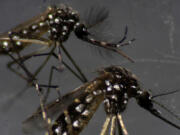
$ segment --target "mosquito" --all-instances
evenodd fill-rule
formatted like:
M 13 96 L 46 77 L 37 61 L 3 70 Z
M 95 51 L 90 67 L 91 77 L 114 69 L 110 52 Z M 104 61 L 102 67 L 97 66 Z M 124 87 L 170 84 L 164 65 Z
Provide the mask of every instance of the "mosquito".
M 120 66 L 110 66 L 99 70 L 99 76 L 93 80 L 84 84 L 73 91 L 54 101 L 48 104 L 45 108 L 49 122 L 49 135 L 76 135 L 80 134 L 95 113 L 97 109 L 102 102 L 104 103 L 104 107 L 106 114 L 106 119 L 102 128 L 100 135 L 106 135 L 109 131 L 110 135 L 115 135 L 117 130 L 120 135 L 128 135 L 128 131 L 127 131 L 122 119 L 121 113 L 126 109 L 128 101 L 132 98 L 135 98 L 139 106 L 158 118 L 177 129 L 180 130 L 180 125 L 177 125 L 169 120 L 165 118 L 159 110 L 155 108 L 154 104 L 158 105 L 170 113 L 176 118 L 180 121 L 180 118 L 165 107 L 154 100 L 154 98 L 165 95 L 170 94 L 177 92 L 175 91 L 154 96 L 152 96 L 148 90 L 141 88 L 139 81 L 136 76 L 126 69 Z M 37 133 L 43 132 L 47 130 L 45 127 L 41 117 L 42 112 L 39 108 L 33 115 L 23 122 L 23 129 L 25 133 Z
M 31 79 L 34 79 L 48 61 L 50 57 L 55 55 L 55 49 L 57 49 L 57 57 L 61 64 L 62 63 L 79 79 L 83 82 L 87 82 L 87 79 L 81 70 L 72 57 L 63 45 L 64 42 L 68 40 L 73 30 L 77 38 L 81 40 L 91 44 L 91 45 L 98 46 L 117 53 L 121 55 L 132 62 L 134 61 L 128 56 L 121 51 L 119 47 L 130 44 L 136 39 L 129 40 L 128 42 L 124 42 L 127 36 L 127 27 L 125 28 L 125 32 L 123 37 L 120 41 L 116 43 L 112 43 L 101 41 L 96 40 L 92 34 L 87 30 L 92 27 L 102 22 L 106 19 L 108 15 L 107 11 L 100 10 L 100 12 L 96 14 L 100 15 L 96 20 L 96 22 L 93 22 L 89 25 L 87 25 L 81 20 L 78 12 L 70 7 L 66 5 L 61 4 L 60 6 L 50 6 L 42 13 L 23 23 L 12 29 L 8 32 L 0 35 L 0 55 L 12 55 L 12 53 L 18 54 L 17 61 L 23 62 L 30 58 L 34 56 L 47 56 L 46 60 L 42 64 L 36 71 Z M 23 49 L 27 47 L 32 44 L 36 44 L 44 46 L 43 47 L 31 53 L 21 57 L 20 53 Z M 74 72 L 70 66 L 69 66 L 62 60 L 61 51 L 63 51 L 79 73 Z M 13 71 L 23 78 L 27 80 L 27 78 L 21 75 L 11 68 L 12 64 L 16 63 L 15 61 L 8 63 L 8 67 Z M 43 52 L 49 48 L 51 48 L 51 51 L 47 53 Z M 60 69 L 54 67 L 51 69 Z M 44 36 L 48 34 L 48 36 Z

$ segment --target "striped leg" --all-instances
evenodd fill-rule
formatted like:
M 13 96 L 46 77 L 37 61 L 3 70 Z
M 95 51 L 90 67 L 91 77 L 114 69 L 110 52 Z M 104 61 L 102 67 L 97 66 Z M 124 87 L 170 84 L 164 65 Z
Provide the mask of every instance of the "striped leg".
M 107 135 L 108 129 L 112 116 L 110 115 L 107 116 L 101 131 L 100 135 Z
M 119 114 L 117 115 L 119 124 L 121 126 L 122 132 L 124 135 L 129 135 L 124 124 L 123 119 L 122 121 L 122 116 Z

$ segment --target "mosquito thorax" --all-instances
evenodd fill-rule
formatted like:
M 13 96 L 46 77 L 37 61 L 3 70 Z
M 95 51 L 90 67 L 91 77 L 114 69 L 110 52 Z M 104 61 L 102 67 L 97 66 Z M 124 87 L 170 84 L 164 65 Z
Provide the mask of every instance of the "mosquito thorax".
M 79 21 L 79 17 L 78 13 L 70 8 L 66 7 L 62 8 L 63 7 L 58 8 L 56 7 L 55 11 L 48 14 L 48 21 L 47 19 L 49 26 L 49 30 L 50 36 L 53 40 L 57 40 L 62 42 L 67 40 L 68 39 L 70 34 L 73 30 L 75 24 Z
M 111 114 L 116 114 L 124 111 L 125 110 L 129 99 L 137 96 L 139 91 L 141 91 L 140 88 L 140 86 L 136 76 L 126 69 L 121 67 L 113 66 L 107 68 L 105 68 L 104 71 L 105 72 L 111 73 L 113 77 L 112 78 L 114 79 L 109 80 L 105 80 L 105 85 L 104 94 L 105 96 L 104 101 L 105 109 L 106 113 Z

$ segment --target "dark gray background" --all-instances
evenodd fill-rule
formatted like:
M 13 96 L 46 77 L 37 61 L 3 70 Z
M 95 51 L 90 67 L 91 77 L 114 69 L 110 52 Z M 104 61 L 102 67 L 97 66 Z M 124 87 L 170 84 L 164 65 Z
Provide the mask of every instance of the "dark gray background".
M 180 21 L 179 12 L 180 0 L 120 0 L 90 0 L 72 0 L 67 2 L 75 9 L 79 11 L 81 15 L 85 15 L 85 11 L 91 6 L 98 5 L 107 7 L 110 11 L 109 24 L 110 27 L 103 33 L 110 39 L 118 39 L 123 33 L 125 25 L 128 25 L 129 29 L 128 39 L 134 38 L 138 39 L 130 46 L 124 47 L 123 51 L 136 60 L 136 63 L 131 63 L 120 56 L 112 53 L 112 57 L 108 57 L 105 55 L 102 56 L 98 54 L 95 48 L 88 47 L 88 44 L 77 39 L 73 35 L 65 44 L 68 49 L 77 61 L 87 76 L 91 79 L 96 76 L 95 69 L 111 65 L 121 65 L 129 69 L 138 76 L 144 87 L 152 90 L 152 94 L 156 94 L 174 90 L 180 88 L 179 79 L 180 81 L 180 57 L 179 53 L 180 49 L 179 43 L 180 31 Z M 29 115 L 35 111 L 39 104 L 39 98 L 33 89 L 28 89 L 22 96 L 15 100 L 11 100 L 15 95 L 25 87 L 25 82 L 7 69 L 6 64 L 10 59 L 5 56 L 1 56 L 0 59 L 0 131 L 2 135 L 21 135 L 21 122 L 26 119 Z M 179 135 L 180 131 L 170 126 L 158 119 L 139 107 L 133 99 L 128 105 L 128 109 L 123 114 L 125 123 L 130 135 Z M 12 0 L 0 0 L 0 32 L 2 33 L 22 22 L 43 11 L 48 4 L 41 1 L 43 0 L 20 0 L 16 1 Z M 60 74 L 58 73 L 54 78 L 54 84 L 59 84 L 63 94 L 82 84 L 66 70 Z M 105 114 L 102 106 L 101 106 L 82 134 L 99 134 L 102 125 L 105 119 Z M 171 109 L 178 115 L 180 114 L 180 104 L 179 93 L 162 97 L 158 99 L 161 103 L 163 103 Z M 38 79 L 43 83 L 47 83 L 48 73 L 51 65 L 57 65 L 57 61 L 52 60 L 41 73 Z M 27 63 L 28 67 L 33 69 L 42 59 L 37 58 Z M 177 123 L 180 122 L 174 120 L 167 113 L 167 117 Z M 56 0 L 57 4 L 63 1 Z M 50 97 L 55 100 L 55 95 Z

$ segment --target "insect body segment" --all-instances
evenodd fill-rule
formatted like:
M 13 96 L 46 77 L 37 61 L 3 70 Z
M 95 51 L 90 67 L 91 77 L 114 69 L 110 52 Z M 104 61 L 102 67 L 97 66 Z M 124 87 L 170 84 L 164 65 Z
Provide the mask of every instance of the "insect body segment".
M 114 80 L 112 81 L 107 80 L 105 81 L 107 89 L 106 87 L 106 89 L 104 102 L 105 106 L 105 110 L 107 114 L 115 114 L 123 112 L 126 108 L 127 103 L 129 98 L 134 97 L 137 95 L 137 91 L 140 91 L 140 87 L 135 76 L 125 69 L 123 68 L 110 67 L 112 68 L 106 68 L 105 71 L 107 72 L 111 72 L 114 76 Z
M 95 46 L 101 47 L 106 49 L 117 53 L 121 55 L 132 62 L 134 61 L 119 49 L 119 47 L 130 44 L 134 39 L 127 42 L 128 43 L 123 43 L 127 36 L 127 26 L 125 31 L 124 36 L 118 43 L 111 43 L 103 41 L 99 41 L 94 38 L 92 34 L 87 30 L 94 26 L 103 22 L 108 16 L 108 12 L 98 17 L 100 19 L 95 19 L 91 25 L 87 26 L 83 22 L 80 18 L 78 12 L 74 10 L 70 7 L 63 4 L 59 6 L 52 6 L 48 7 L 46 11 L 39 15 L 34 17 L 31 19 L 23 23 L 12 29 L 8 32 L 0 35 L 0 55 L 4 54 L 5 55 L 9 55 L 11 58 L 14 57 L 13 60 L 12 62 L 8 63 L 8 68 L 22 78 L 31 83 L 31 82 L 27 80 L 33 80 L 32 78 L 24 76 L 23 74 L 13 68 L 12 69 L 12 65 L 17 64 L 17 62 L 23 63 L 25 61 L 33 57 L 42 56 L 47 56 L 43 63 L 38 67 L 36 71 L 32 74 L 33 78 L 37 78 L 36 77 L 42 69 L 47 63 L 51 56 L 59 60 L 59 66 L 57 67 L 52 66 L 50 75 L 49 84 L 51 83 L 51 79 L 53 75 L 53 71 L 54 69 L 58 71 L 62 69 L 62 62 L 81 82 L 87 82 L 87 79 L 68 51 L 66 49 L 63 44 L 69 37 L 71 32 L 75 33 L 76 37 Z M 20 55 L 20 52 L 26 47 L 30 45 L 30 44 L 34 44 L 43 45 L 43 47 L 23 56 Z M 64 53 L 73 65 L 77 71 L 77 72 L 73 70 L 70 66 L 63 61 L 61 51 L 65 52 Z M 31 72 L 24 65 L 24 69 L 26 68 L 25 72 Z M 43 51 L 49 49 L 47 48 L 52 48 L 48 53 Z M 16 53 L 18 57 L 15 57 L 10 53 Z M 55 49 L 57 49 L 57 54 L 55 53 Z M 102 13 L 102 9 L 101 11 L 98 13 Z
M 103 89 L 102 80 L 100 80 L 94 79 L 96 80 L 92 81 L 90 85 L 89 85 L 85 88 L 83 93 L 75 98 L 74 97 L 73 103 L 70 104 L 64 112 L 64 113 L 57 118 L 55 124 L 53 124 L 52 129 L 53 135 L 59 135 L 63 134 L 78 135 L 84 128 L 88 123 L 91 118 L 102 101 L 103 99 Z M 63 122 L 61 119 L 64 114 L 64 117 L 66 113 L 67 114 L 66 117 L 63 118 L 67 124 L 68 125 L 62 126 L 61 126 Z M 62 129 L 57 131 L 57 129 Z
M 135 98 L 140 107 L 141 107 L 148 111 L 155 116 L 160 119 L 172 126 L 180 130 L 180 126 L 175 124 L 164 118 L 158 110 L 154 108 L 154 102 L 151 97 L 151 94 L 147 91 L 141 88 L 138 80 L 136 76 L 126 69 L 119 66 L 111 66 L 100 70 L 100 74 L 97 78 L 90 82 L 86 83 L 73 91 L 62 97 L 59 103 L 55 101 L 52 107 L 52 103 L 46 107 L 48 114 L 54 114 L 49 118 L 52 118 L 51 129 L 51 135 L 78 135 L 84 128 L 88 123 L 98 107 L 104 101 L 104 106 L 107 116 L 101 132 L 101 135 L 107 134 L 108 128 L 111 121 L 111 135 L 114 135 L 116 131 L 116 127 L 118 127 L 119 134 L 129 135 L 122 120 L 121 114 L 126 108 L 129 98 Z M 32 123 L 33 121 L 37 123 L 36 119 L 41 118 L 40 112 L 39 111 L 29 118 L 24 124 L 28 124 L 28 122 Z M 57 113 L 59 109 L 59 114 Z M 56 118 L 53 116 L 58 116 Z
M 43 13 L 38 16 L 36 16 L 30 20 L 17 26 L 8 33 L 2 34 L 0 37 L 0 54 L 5 54 L 9 52 L 16 52 L 20 51 L 26 46 L 29 44 L 34 44 L 32 43 L 46 45 L 48 44 L 50 47 L 53 43 L 57 42 L 61 43 L 65 41 L 69 38 L 71 32 L 74 31 L 76 36 L 80 39 L 94 45 L 105 48 L 118 53 L 125 57 L 131 61 L 132 61 L 129 57 L 122 53 L 118 48 L 118 47 L 129 44 L 135 39 L 129 41 L 128 43 L 121 43 L 125 40 L 127 32 L 125 33 L 125 37 L 123 37 L 123 41 L 121 40 L 117 43 L 109 43 L 102 41 L 95 40 L 93 37 L 89 37 L 89 36 L 93 36 L 88 31 L 88 26 L 85 26 L 85 24 L 81 22 L 78 12 L 74 10 L 70 7 L 64 5 L 60 5 L 62 6 L 56 7 L 57 6 L 48 7 L 48 9 Z M 49 38 L 43 38 L 42 36 L 49 31 Z M 15 44 L 10 43 L 14 40 Z M 98 23 L 100 22 L 95 22 Z
M 79 22 L 79 18 L 78 13 L 71 8 L 69 7 L 65 7 L 63 8 L 56 8 L 56 11 L 52 13 L 48 14 L 48 20 L 50 36 L 52 40 L 63 42 L 67 40 L 68 39 L 70 34 L 74 29 L 75 24 Z
M 116 68 L 112 67 L 103 70 L 104 73 L 99 77 L 93 81 L 92 80 L 91 85 L 87 86 L 82 94 L 74 99 L 74 102 L 68 106 L 64 113 L 59 116 L 55 123 L 52 127 L 53 135 L 59 135 L 63 134 L 78 135 L 88 122 L 91 118 L 102 101 L 104 101 L 105 109 L 106 113 L 109 115 L 119 114 L 125 110 L 128 100 L 129 97 L 132 97 L 133 92 L 136 93 L 139 88 L 139 86 L 134 77 L 124 69 L 122 68 Z M 64 120 L 66 124 L 62 124 L 64 123 Z M 67 114 L 67 116 L 64 115 Z M 131 84 L 133 85 L 128 85 Z

